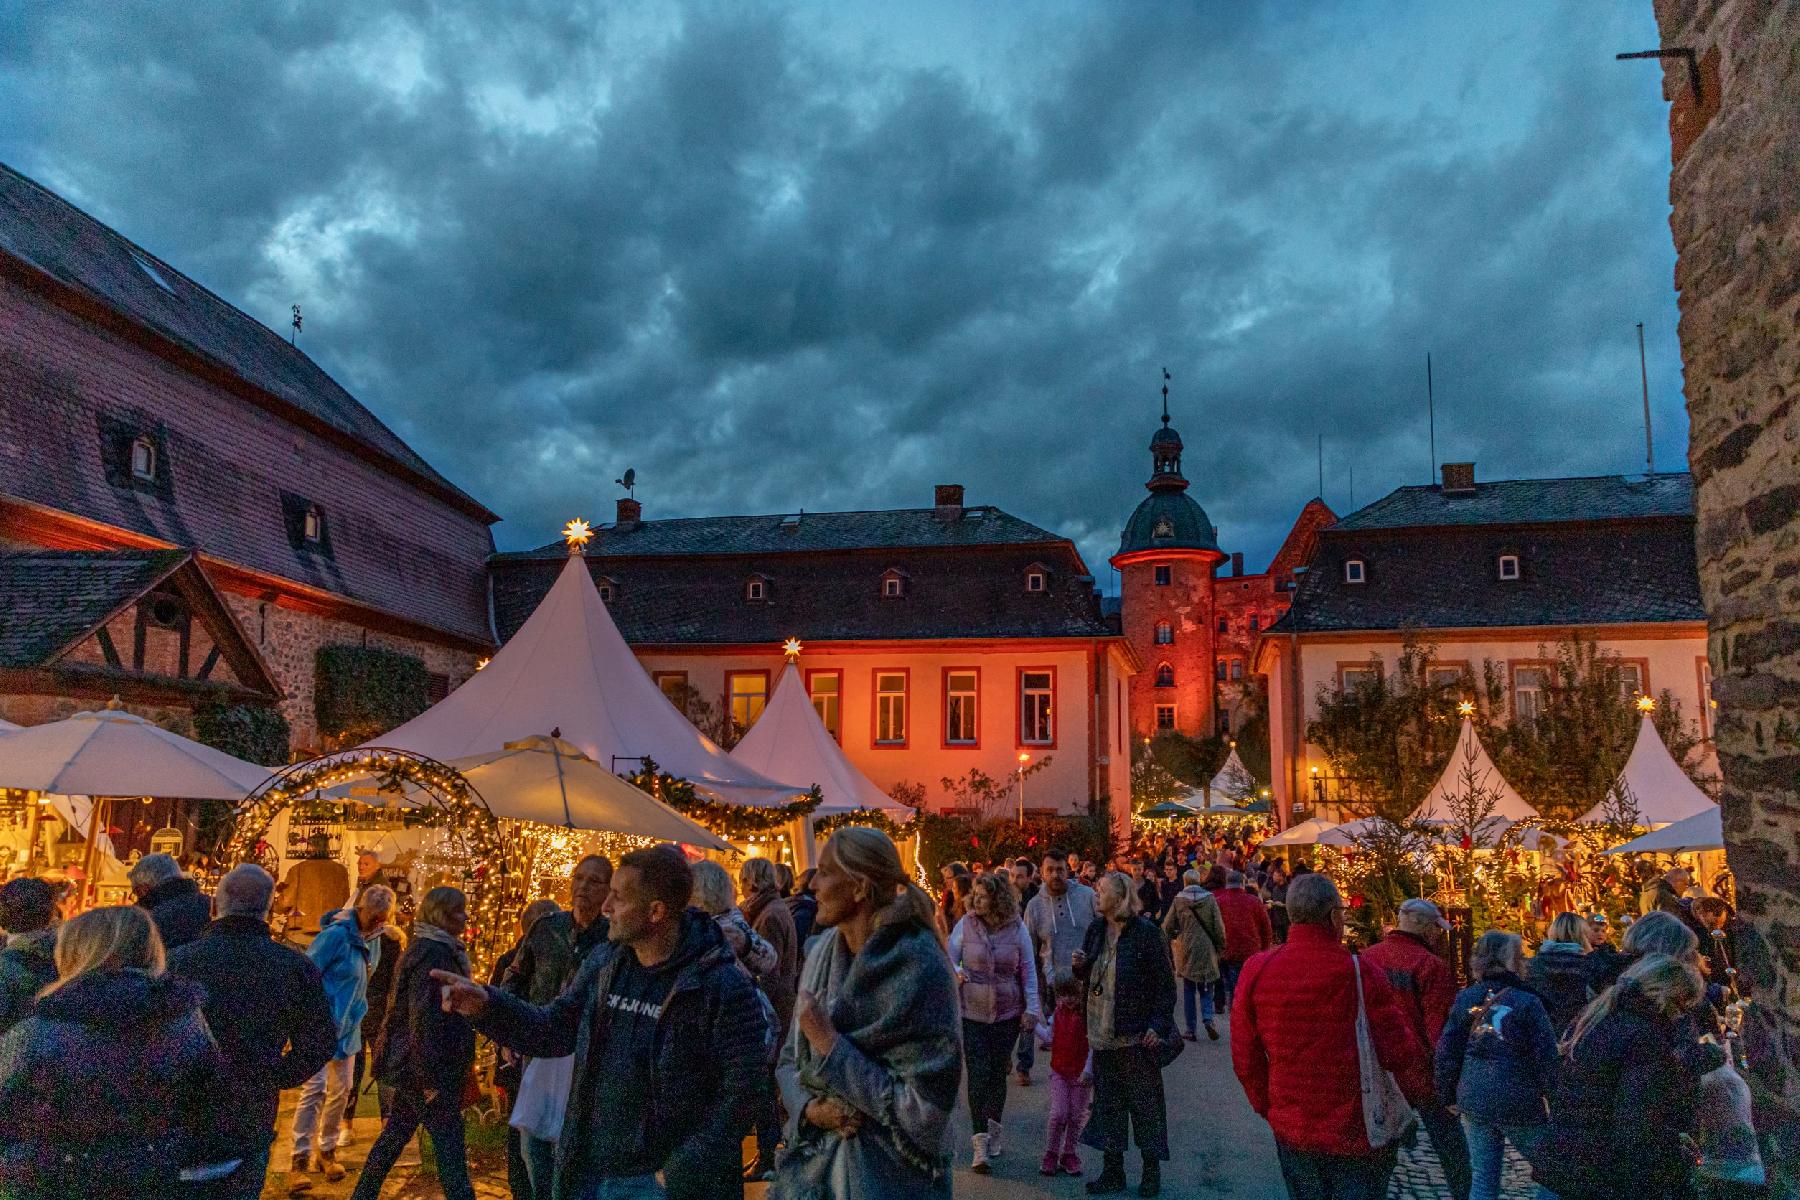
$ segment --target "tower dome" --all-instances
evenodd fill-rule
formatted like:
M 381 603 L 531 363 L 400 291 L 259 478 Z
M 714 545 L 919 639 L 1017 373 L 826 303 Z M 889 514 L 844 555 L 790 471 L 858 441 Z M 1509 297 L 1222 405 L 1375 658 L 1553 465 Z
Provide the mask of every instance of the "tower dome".
M 1169 423 L 1166 400 L 1161 425 L 1149 441 L 1154 470 L 1146 485 L 1151 494 L 1139 504 L 1125 526 L 1118 553 L 1122 555 L 1155 550 L 1198 550 L 1219 554 L 1217 532 L 1203 508 L 1185 493 L 1189 485 L 1181 471 L 1182 439 Z

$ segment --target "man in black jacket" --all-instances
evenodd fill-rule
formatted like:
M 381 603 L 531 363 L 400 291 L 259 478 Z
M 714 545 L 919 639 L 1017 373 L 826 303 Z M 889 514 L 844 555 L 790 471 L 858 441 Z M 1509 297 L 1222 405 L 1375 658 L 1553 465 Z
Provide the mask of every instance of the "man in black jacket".
M 176 859 L 165 853 L 155 853 L 144 857 L 129 870 L 128 877 L 139 906 L 148 910 L 169 952 L 196 939 L 206 929 L 211 918 L 209 903 L 194 880 L 184 873 Z
M 56 894 L 49 884 L 35 878 L 24 877 L 10 881 L 0 891 L 0 928 L 6 931 L 4 951 L 0 951 L 0 1035 L 32 1013 L 38 993 L 58 976 L 54 960 L 55 931 L 51 926 L 56 906 Z
M 318 969 L 301 953 L 274 940 L 267 921 L 275 882 L 262 868 L 245 863 L 225 874 L 213 899 L 219 915 L 199 938 L 169 955 L 169 972 L 201 984 L 208 994 L 203 1013 L 224 1058 L 223 1093 L 214 1107 L 219 1143 L 209 1162 L 241 1158 L 243 1164 L 212 1193 L 233 1200 L 260 1197 L 268 1167 L 280 1091 L 306 1083 L 336 1052 L 337 1031 Z
M 569 1200 L 590 1195 L 604 1181 L 618 1195 L 660 1195 L 653 1181 L 660 1172 L 670 1200 L 711 1200 L 741 1192 L 741 1142 L 755 1108 L 765 1070 L 764 1021 L 754 985 L 709 917 L 687 909 L 693 874 L 677 847 L 660 846 L 627 854 L 619 865 L 608 900 L 609 942 L 589 955 L 569 987 L 546 1008 L 448 972 L 432 973 L 444 986 L 444 1007 L 470 1018 L 478 1030 L 502 1045 L 536 1057 L 576 1056 L 562 1138 L 556 1147 L 554 1199 Z

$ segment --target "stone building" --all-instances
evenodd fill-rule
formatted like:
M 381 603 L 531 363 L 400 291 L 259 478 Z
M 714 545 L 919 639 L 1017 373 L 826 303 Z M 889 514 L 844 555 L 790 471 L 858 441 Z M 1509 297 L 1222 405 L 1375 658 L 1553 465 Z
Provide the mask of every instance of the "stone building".
M 1218 574 L 1228 557 L 1218 546 L 1218 530 L 1192 495 L 1181 467 L 1183 440 L 1170 423 L 1165 392 L 1162 424 L 1151 437 L 1152 473 L 1145 486 L 1150 492 L 1128 519 L 1111 563 L 1121 574 L 1119 613 L 1123 635 L 1144 665 L 1130 687 L 1130 720 L 1137 737 L 1172 731 L 1203 738 L 1240 725 L 1257 690 L 1251 664 L 1257 639 L 1287 608 L 1296 576 L 1311 553 L 1319 531 L 1336 517 L 1320 499 L 1309 500 L 1266 572 L 1246 576 L 1241 552 L 1229 555 L 1230 574 Z
M 1408 638 L 1436 645 L 1433 681 L 1478 688 L 1492 667 L 1502 682 L 1506 720 L 1538 712 L 1554 679 L 1547 656 L 1573 635 L 1619 657 L 1620 686 L 1628 694 L 1666 698 L 1703 739 L 1711 734 L 1704 615 L 1692 560 L 1693 488 L 1687 473 L 1481 482 L 1470 463 L 1444 464 L 1441 484 L 1403 487 L 1323 529 L 1286 614 L 1262 635 L 1256 670 L 1268 680 L 1272 790 L 1284 823 L 1296 807 L 1331 807 L 1343 794 L 1327 756 L 1305 736 L 1323 697 L 1349 688 L 1372 671 L 1391 672 Z
M 295 346 L 151 253 L 27 178 L 0 166 L 0 718 L 35 724 L 120 696 L 129 707 L 178 729 L 202 703 L 277 705 L 290 723 L 293 750 L 319 749 L 325 741 L 315 719 L 319 651 L 327 646 L 390 650 L 419 665 L 426 695 L 446 693 L 492 646 L 483 576 L 495 516 L 440 475 Z
M 1103 810 L 1122 822 L 1130 798 L 1125 691 L 1137 663 L 1128 645 L 1101 616 L 1093 578 L 1073 543 L 992 506 L 965 504 L 962 486 L 945 485 L 928 508 L 645 520 L 638 500 L 620 499 L 615 523 L 597 529 L 585 555 L 597 589 L 622 634 L 667 696 L 725 739 L 756 722 L 783 667 L 783 641 L 798 637 L 804 648 L 799 664 L 815 707 L 851 762 L 885 791 L 902 782 L 926 786 L 926 803 L 933 811 L 966 811 L 965 801 L 940 786 L 977 770 L 1003 783 L 994 805 L 1010 813 L 1020 796 L 1006 781 L 1025 763 L 1049 762 L 1023 782 L 1025 812 L 1070 815 Z M 497 554 L 491 565 L 497 624 L 502 640 L 524 623 L 568 559 L 561 542 L 534 551 Z
M 1741 911 L 1772 949 L 1769 978 L 1757 980 L 1751 1072 L 1759 1125 L 1781 1137 L 1789 1148 L 1771 1194 L 1793 1194 L 1799 1186 L 1792 1149 L 1800 1140 L 1800 918 L 1800 587 L 1800 229 L 1800 0 L 1657 0 L 1655 7 L 1665 49 L 1663 91 L 1670 103 L 1672 229 L 1678 256 L 1676 275 L 1697 515 L 1697 554 L 1718 703 L 1717 748 L 1724 784 L 1722 807 L 1729 863 L 1738 880 Z

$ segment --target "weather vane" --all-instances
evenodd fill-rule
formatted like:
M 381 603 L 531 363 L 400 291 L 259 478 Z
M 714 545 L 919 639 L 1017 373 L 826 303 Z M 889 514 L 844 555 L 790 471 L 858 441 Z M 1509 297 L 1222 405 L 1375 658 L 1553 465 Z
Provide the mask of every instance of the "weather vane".
M 567 522 L 561 531 L 571 554 L 583 553 L 586 545 L 593 536 L 591 525 L 585 519 L 577 517 Z
M 628 468 L 621 477 L 615 480 L 617 484 L 625 489 L 629 497 L 635 498 L 635 469 Z
M 802 652 L 802 644 L 797 637 L 791 636 L 782 643 L 782 650 L 788 662 L 793 663 L 797 661 Z
M 1166 367 L 1162 368 L 1163 385 L 1161 390 L 1163 401 L 1162 423 L 1166 426 L 1171 422 L 1168 409 L 1169 383 L 1173 377 Z

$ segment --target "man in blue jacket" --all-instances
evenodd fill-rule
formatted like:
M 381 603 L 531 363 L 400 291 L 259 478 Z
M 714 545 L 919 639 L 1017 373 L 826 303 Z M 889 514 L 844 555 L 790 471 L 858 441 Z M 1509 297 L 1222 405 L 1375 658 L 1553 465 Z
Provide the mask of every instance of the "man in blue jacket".
M 367 991 L 370 974 L 379 960 L 382 931 L 394 906 L 394 892 L 384 885 L 365 888 L 353 908 L 330 914 L 306 953 L 322 977 L 337 1035 L 334 1056 L 304 1085 L 293 1123 L 294 1147 L 290 1171 L 300 1185 L 291 1189 L 297 1193 L 308 1188 L 302 1176 L 309 1169 L 319 1169 L 330 1183 L 342 1180 L 346 1173 L 335 1157 L 350 1094 L 355 1060 L 361 1048 L 361 1027 L 368 1008 Z

